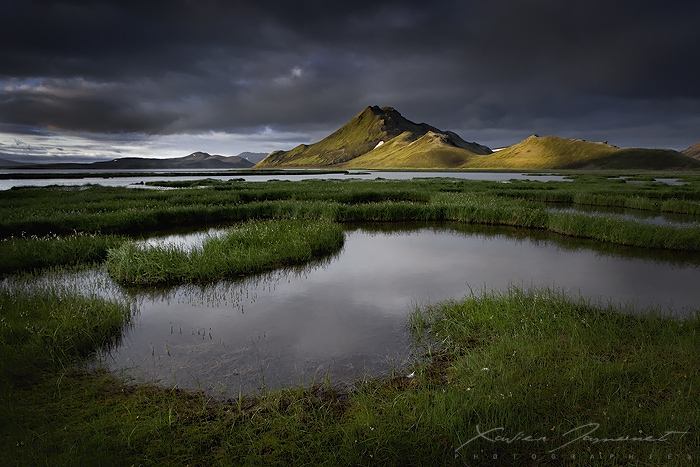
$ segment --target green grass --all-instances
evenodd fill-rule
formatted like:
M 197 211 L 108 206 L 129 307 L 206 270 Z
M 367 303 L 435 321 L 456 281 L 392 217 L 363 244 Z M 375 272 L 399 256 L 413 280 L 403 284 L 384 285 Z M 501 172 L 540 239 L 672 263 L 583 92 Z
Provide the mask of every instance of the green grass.
M 29 287 L 22 285 L 23 280 L 19 279 L 3 285 L 0 290 L 0 377 L 3 387 L 8 384 L 25 384 L 46 369 L 62 369 L 71 365 L 73 361 L 89 355 L 98 348 L 114 342 L 120 335 L 124 325 L 130 318 L 130 308 L 128 304 L 120 301 L 105 299 L 97 295 L 85 295 L 65 286 L 48 284 Z
M 254 399 L 246 397 L 220 402 L 201 392 L 190 393 L 141 384 L 129 386 L 105 372 L 76 369 L 50 372 L 53 362 L 45 361 L 45 373 L 30 385 L 12 384 L 0 393 L 0 445 L 3 461 L 9 465 L 338 465 L 495 465 L 529 465 L 619 466 L 694 465 L 700 451 L 699 412 L 700 318 L 679 321 L 655 316 L 637 317 L 617 308 L 597 306 L 552 290 L 512 288 L 505 292 L 476 294 L 416 310 L 412 318 L 415 335 L 425 348 L 425 358 L 393 378 L 367 382 L 344 394 L 327 385 L 275 391 Z M 664 441 L 606 441 L 598 443 L 566 435 L 571 430 L 589 430 L 593 423 L 599 425 L 592 437 L 614 439 L 626 436 Z M 477 424 L 481 431 L 503 428 L 496 433 L 509 438 L 530 436 L 540 442 L 476 440 Z M 2 345 L 17 356 L 17 339 Z M 52 316 L 42 307 L 49 322 L 68 310 Z
M 106 259 L 108 250 L 117 246 L 124 241 L 123 237 L 110 235 L 78 234 L 61 236 L 53 234 L 40 237 L 36 236 L 15 238 L 8 238 L 0 240 L 0 257 L 2 261 L 0 265 L 0 275 L 24 271 L 30 271 L 55 266 L 66 266 L 101 262 Z
M 302 222 L 290 220 L 249 222 L 231 229 L 221 236 L 208 237 L 202 245 L 189 251 L 182 247 L 169 245 L 141 246 L 131 241 L 108 252 L 107 267 L 114 280 L 122 284 L 144 286 L 187 283 L 203 283 L 243 276 L 292 265 L 302 264 L 339 250 L 344 243 L 344 232 L 340 225 L 327 221 L 314 221 Z
M 436 390 L 443 389 L 440 405 L 447 408 L 441 421 L 464 444 L 475 435 L 477 423 L 483 429 L 503 427 L 501 434 L 513 436 L 520 432 L 538 438 L 546 435 L 551 441 L 539 443 L 494 443 L 481 439 L 464 446 L 459 452 L 466 463 L 480 453 L 483 466 L 489 454 L 537 454 L 540 460 L 548 458 L 549 450 L 572 440 L 564 434 L 572 429 L 592 423 L 601 425 L 594 435 L 600 438 L 662 436 L 667 430 L 691 432 L 684 436 L 676 435 L 664 443 L 603 443 L 599 445 L 579 441 L 556 453 L 560 458 L 575 455 L 579 460 L 570 465 L 625 465 L 630 454 L 640 460 L 651 455 L 656 459 L 640 465 L 658 465 L 667 453 L 676 459 L 695 454 L 700 443 L 696 420 L 700 412 L 699 394 L 691 369 L 699 363 L 697 334 L 700 330 L 698 317 L 683 322 L 654 316 L 638 317 L 616 308 L 594 306 L 585 301 L 550 290 L 512 288 L 504 292 L 469 296 L 463 300 L 443 303 L 425 310 L 419 310 L 412 321 L 430 329 L 429 338 L 436 343 L 433 362 L 420 375 L 430 381 Z M 428 404 L 416 408 L 415 404 L 407 404 L 403 410 L 417 415 L 430 409 Z M 591 454 L 597 459 L 603 453 L 603 462 L 589 461 Z
M 586 218 L 580 215 L 565 213 L 550 213 L 548 217 L 547 230 L 573 237 L 588 238 L 616 244 L 649 248 L 696 251 L 700 250 L 700 227 L 693 227 L 677 228 L 669 226 L 660 226 L 648 224 L 643 224 L 630 220 L 619 219 L 613 217 L 593 216 Z
M 121 236 L 139 237 L 174 228 L 200 228 L 225 225 L 251 220 L 276 219 L 326 220 L 343 223 L 354 222 L 453 221 L 474 224 L 518 226 L 620 244 L 695 251 L 698 247 L 698 229 L 662 227 L 594 219 L 585 213 L 555 214 L 547 212 L 552 203 L 628 208 L 658 213 L 667 212 L 700 215 L 700 184 L 696 176 L 682 175 L 687 185 L 669 186 L 659 182 L 630 183 L 618 178 L 609 180 L 606 175 L 577 174 L 570 183 L 511 180 L 505 183 L 449 179 L 306 181 L 294 182 L 274 181 L 262 183 L 234 180 L 223 182 L 206 182 L 204 187 L 162 191 L 101 187 L 67 187 L 30 188 L 0 192 L 0 248 L 3 260 L 0 269 L 2 273 L 68 264 L 102 261 L 108 249 L 116 246 L 124 240 Z M 641 176 L 645 181 L 660 176 L 648 173 Z

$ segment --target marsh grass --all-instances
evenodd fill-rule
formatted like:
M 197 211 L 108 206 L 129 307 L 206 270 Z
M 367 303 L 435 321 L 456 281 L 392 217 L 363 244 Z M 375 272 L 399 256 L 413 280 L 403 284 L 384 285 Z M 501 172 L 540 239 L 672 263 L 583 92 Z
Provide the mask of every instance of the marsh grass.
M 700 227 L 678 227 L 651 225 L 613 217 L 597 216 L 586 216 L 568 213 L 550 213 L 547 229 L 551 231 L 573 237 L 588 238 L 615 244 L 652 248 L 696 251 L 700 250 Z
M 272 220 L 268 221 L 252 221 L 230 229 L 224 235 L 208 237 L 201 246 L 188 250 L 181 246 L 171 245 L 141 246 L 131 242 L 109 251 L 107 265 L 109 273 L 117 282 L 127 285 L 149 285 L 187 283 L 202 283 L 258 273 L 285 266 L 303 264 L 340 249 L 344 241 L 344 232 L 340 225 L 327 221 L 319 220 L 302 222 L 295 220 Z
M 98 348 L 114 342 L 120 335 L 124 325 L 130 318 L 131 310 L 129 304 L 116 299 L 108 300 L 96 295 L 86 295 L 63 285 L 53 284 L 36 285 L 32 287 L 12 287 L 5 283 L 0 289 L 0 346 L 2 353 L 0 360 L 0 373 L 4 382 L 21 380 L 43 370 L 66 367 L 76 360 L 85 357 Z
M 361 413 L 367 427 L 398 424 L 379 443 L 363 432 L 376 458 L 384 457 L 389 464 L 398 465 L 397 458 L 414 465 L 445 462 L 450 451 L 458 453 L 453 465 L 492 465 L 495 455 L 505 465 L 626 465 L 630 462 L 641 465 L 682 465 L 695 462 L 700 442 L 696 421 L 700 413 L 699 391 L 693 368 L 700 363 L 698 337 L 700 326 L 698 316 L 683 322 L 654 315 L 638 316 L 625 313 L 625 308 L 595 305 L 550 289 L 510 289 L 505 292 L 472 294 L 462 300 L 446 302 L 415 312 L 411 320 L 417 332 L 426 332 L 433 345 L 429 364 L 416 367 L 416 377 L 403 383 L 404 389 L 398 392 L 386 383 L 358 396 L 365 402 Z M 645 437 L 661 438 L 667 431 L 683 431 L 662 442 L 614 441 L 595 443 L 580 440 L 554 452 L 549 451 L 575 438 L 566 434 L 570 429 L 598 423 L 594 438 Z M 547 437 L 548 442 L 490 442 L 482 438 L 459 448 L 476 435 L 476 424 L 484 431 L 493 428 L 504 428 L 491 435 Z
M 108 250 L 117 246 L 124 241 L 124 237 L 110 235 L 76 234 L 65 236 L 53 235 L 10 238 L 0 240 L 0 275 L 58 266 L 70 266 L 89 263 L 98 263 L 106 259 Z
M 255 220 L 328 220 L 342 223 L 377 222 L 453 221 L 471 224 L 500 225 L 552 231 L 563 235 L 594 239 L 615 244 L 683 250 L 698 250 L 698 230 L 679 226 L 672 232 L 668 227 L 652 226 L 621 222 L 616 226 L 609 221 L 595 220 L 585 213 L 551 214 L 547 203 L 618 207 L 655 212 L 673 212 L 694 215 L 700 214 L 700 185 L 690 176 L 683 177 L 688 184 L 671 186 L 660 183 L 628 183 L 621 179 L 609 179 L 602 175 L 577 174 L 571 183 L 512 180 L 508 183 L 475 181 L 444 178 L 404 180 L 314 180 L 294 182 L 276 181 L 257 183 L 235 181 L 219 182 L 215 187 L 191 188 L 163 191 L 100 187 L 64 187 L 30 188 L 0 192 L 0 249 L 4 259 L 0 273 L 104 260 L 106 251 L 123 241 L 118 235 L 139 237 L 174 228 L 203 228 Z M 178 261 L 178 251 L 161 251 L 163 261 Z
M 451 179 L 309 181 L 252 183 L 235 181 L 221 182 L 215 187 L 158 191 L 99 187 L 26 189 L 0 193 L 0 237 L 67 235 L 75 233 L 142 235 L 170 228 L 194 226 L 203 227 L 256 219 L 323 218 L 342 222 L 355 221 L 457 220 L 474 223 L 513 225 L 531 228 L 548 228 L 543 203 L 555 202 L 628 208 L 659 212 L 700 214 L 700 190 L 696 184 L 670 186 L 660 183 L 627 183 L 621 179 L 608 179 L 603 176 L 576 175 L 572 183 L 525 181 L 513 180 L 509 183 L 485 182 Z
M 221 182 L 227 189 L 209 188 L 159 191 L 101 187 L 75 188 L 33 188 L 0 193 L 0 235 L 4 237 L 55 234 L 72 234 L 74 230 L 93 233 L 143 234 L 171 227 L 200 226 L 260 218 L 285 216 L 284 209 L 297 204 L 297 211 L 303 211 L 306 203 L 322 203 L 331 206 L 350 206 L 387 203 L 420 204 L 430 207 L 446 193 L 470 194 L 475 197 L 546 202 L 560 202 L 685 213 L 700 213 L 700 190 L 695 182 L 684 186 L 669 186 L 659 183 L 634 184 L 600 177 L 577 175 L 572 183 L 519 181 L 504 183 L 449 179 L 317 181 L 251 183 L 247 182 Z

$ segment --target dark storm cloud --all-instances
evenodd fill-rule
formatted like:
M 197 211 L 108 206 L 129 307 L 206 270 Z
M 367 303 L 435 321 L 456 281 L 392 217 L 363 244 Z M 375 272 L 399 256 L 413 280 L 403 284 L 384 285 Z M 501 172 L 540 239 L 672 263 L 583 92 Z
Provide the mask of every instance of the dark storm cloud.
M 695 81 L 700 72 L 700 42 L 695 23 L 700 14 L 700 5 L 689 2 L 636 2 L 600 0 L 572 3 L 552 0 L 349 2 L 343 3 L 270 1 L 240 2 L 179 0 L 157 2 L 8 0 L 0 20 L 0 123 L 80 131 L 164 134 L 212 131 L 244 133 L 267 127 L 283 131 L 321 132 L 333 129 L 369 104 L 392 105 L 411 119 L 429 122 L 439 127 L 485 134 L 495 129 L 518 136 L 535 132 L 567 134 L 624 130 L 631 138 L 635 129 L 667 121 L 672 134 L 700 140 L 678 129 L 699 120 L 700 90 Z

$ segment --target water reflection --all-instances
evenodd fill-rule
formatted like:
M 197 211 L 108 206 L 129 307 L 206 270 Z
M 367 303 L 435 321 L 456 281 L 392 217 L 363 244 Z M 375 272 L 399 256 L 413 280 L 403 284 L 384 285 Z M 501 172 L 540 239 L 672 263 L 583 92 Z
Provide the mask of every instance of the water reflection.
M 330 267 L 330 262 L 301 269 L 280 271 L 235 282 L 225 282 L 201 287 L 185 286 L 163 291 L 143 291 L 136 293 L 139 316 L 118 350 L 104 358 L 112 368 L 140 378 L 191 389 L 200 386 L 208 390 L 226 395 L 236 394 L 239 388 L 249 393 L 261 387 L 271 388 L 322 381 L 327 377 L 339 383 L 386 372 L 392 365 L 401 366 L 410 355 L 410 342 L 404 318 L 409 310 L 406 305 L 386 316 L 386 307 L 355 307 L 336 296 L 337 288 L 320 280 Z
M 228 230 L 224 228 L 210 228 L 205 231 L 189 231 L 185 230 L 174 233 L 167 233 L 160 235 L 155 235 L 147 238 L 139 242 L 140 245 L 147 247 L 155 246 L 164 247 L 175 247 L 187 251 L 191 250 L 196 247 L 200 246 L 209 238 L 222 236 Z
M 200 176 L 172 176 L 172 171 L 164 171 L 160 173 L 147 171 L 140 175 L 120 177 L 111 177 L 108 172 L 99 174 L 89 171 L 70 170 L 65 173 L 84 173 L 85 178 L 50 178 L 14 179 L 10 178 L 13 173 L 20 174 L 28 170 L 16 169 L 0 170 L 0 174 L 8 174 L 0 180 L 0 190 L 8 190 L 14 187 L 27 186 L 37 187 L 54 185 L 67 186 L 78 186 L 88 184 L 107 186 L 129 186 L 133 187 L 140 186 L 145 182 L 168 180 L 187 181 L 210 179 L 225 181 L 235 179 L 253 182 L 265 182 L 273 180 L 295 181 L 316 179 L 325 180 L 363 179 L 368 180 L 378 179 L 409 180 L 415 178 L 437 178 L 444 177 L 475 180 L 508 181 L 512 179 L 523 180 L 556 181 L 570 182 L 564 175 L 529 173 L 450 171 L 442 172 L 420 171 L 402 171 L 398 172 L 384 171 L 362 171 L 345 173 L 316 173 L 288 175 L 281 174 L 267 175 L 239 175 L 227 169 L 223 171 L 221 175 L 212 175 L 211 170 Z
M 238 280 L 200 286 L 190 285 L 165 289 L 123 289 L 112 282 L 101 269 L 67 274 L 59 279 L 86 293 L 128 298 L 136 312 L 119 346 L 99 356 L 113 371 L 133 378 L 189 389 L 201 388 L 215 395 L 235 397 L 239 390 L 249 393 L 265 388 L 322 382 L 327 378 L 336 384 L 398 371 L 412 358 L 412 341 L 408 327 L 408 315 L 416 305 L 462 297 L 470 291 L 503 290 L 511 285 L 556 287 L 601 302 L 632 303 L 640 313 L 649 305 L 684 316 L 700 305 L 700 254 L 627 248 L 522 229 L 461 225 L 375 224 L 349 227 L 343 249 L 335 255 L 310 265 Z M 21 279 L 6 279 L 3 287 L 20 287 Z M 45 275 L 40 280 L 49 285 L 58 279 Z
M 547 235 L 540 232 L 467 226 L 419 226 L 375 225 L 350 228 L 343 251 L 321 263 L 294 270 L 279 271 L 234 282 L 225 282 L 204 286 L 184 286 L 165 290 L 131 291 L 139 313 L 120 348 L 103 357 L 112 369 L 139 378 L 191 389 L 199 387 L 226 396 L 268 388 L 324 381 L 326 377 L 335 383 L 350 382 L 359 378 L 384 375 L 400 368 L 412 358 L 412 341 L 407 328 L 408 315 L 414 306 L 489 289 L 503 290 L 512 284 L 557 287 L 601 302 L 634 303 L 639 310 L 652 305 L 665 312 L 688 313 L 700 304 L 698 254 L 649 251 L 636 248 L 612 248 L 608 245 Z

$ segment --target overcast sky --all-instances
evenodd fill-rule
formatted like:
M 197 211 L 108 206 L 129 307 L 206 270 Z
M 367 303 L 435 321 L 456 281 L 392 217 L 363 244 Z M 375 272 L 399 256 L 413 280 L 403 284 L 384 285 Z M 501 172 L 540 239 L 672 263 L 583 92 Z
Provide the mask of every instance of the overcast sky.
M 178 157 L 197 151 L 234 156 L 242 151 L 265 152 L 320 140 L 369 105 L 392 106 L 411 120 L 454 131 L 467 140 L 495 147 L 515 144 L 533 133 L 608 142 L 620 146 L 661 147 L 681 150 L 700 141 L 700 1 L 530 0 L 363 1 L 341 2 L 306 1 L 142 0 L 2 0 L 0 19 L 0 157 L 18 160 L 70 159 L 75 156 L 114 157 Z

